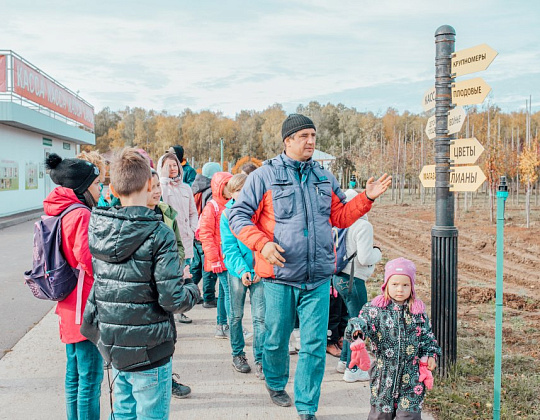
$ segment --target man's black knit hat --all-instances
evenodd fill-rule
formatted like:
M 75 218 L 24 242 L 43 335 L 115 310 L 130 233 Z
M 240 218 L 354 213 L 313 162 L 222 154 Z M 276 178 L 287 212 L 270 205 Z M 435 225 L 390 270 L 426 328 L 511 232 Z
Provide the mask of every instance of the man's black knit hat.
M 77 194 L 83 194 L 99 175 L 99 169 L 93 164 L 84 160 L 73 158 L 62 159 L 59 155 L 52 153 L 47 158 L 45 162 L 47 168 L 50 169 L 50 177 L 55 183 L 61 186 L 72 189 Z
M 311 119 L 301 114 L 290 114 L 287 118 L 283 123 L 282 128 L 282 139 L 284 140 L 298 131 L 311 128 L 315 130 L 317 129 Z

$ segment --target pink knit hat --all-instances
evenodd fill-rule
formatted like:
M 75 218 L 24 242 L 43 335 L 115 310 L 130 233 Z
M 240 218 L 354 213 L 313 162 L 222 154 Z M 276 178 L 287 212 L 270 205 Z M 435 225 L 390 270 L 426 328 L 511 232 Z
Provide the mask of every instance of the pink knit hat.
M 425 306 L 423 302 L 416 298 L 415 287 L 415 280 L 416 268 L 413 262 L 405 258 L 401 257 L 387 262 L 385 270 L 384 282 L 381 287 L 381 294 L 372 300 L 372 306 L 385 307 L 390 303 L 390 299 L 385 297 L 385 290 L 389 279 L 394 275 L 405 275 L 409 277 L 411 281 L 411 297 L 408 299 L 412 299 L 411 313 L 418 314 L 424 312 Z

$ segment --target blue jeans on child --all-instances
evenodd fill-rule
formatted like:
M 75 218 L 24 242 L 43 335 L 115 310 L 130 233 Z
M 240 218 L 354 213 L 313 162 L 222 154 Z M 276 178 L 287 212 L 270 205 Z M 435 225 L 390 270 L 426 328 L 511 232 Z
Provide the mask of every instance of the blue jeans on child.
M 265 282 L 264 286 L 265 302 L 265 325 L 266 333 L 263 357 L 263 368 L 268 388 L 278 391 L 285 389 L 289 376 L 289 359 L 288 344 L 294 325 L 297 312 L 299 320 L 301 343 L 294 383 L 294 398 L 296 407 L 299 414 L 314 414 L 317 410 L 326 359 L 327 331 L 329 311 L 329 296 L 330 280 L 315 289 L 308 290 L 281 284 Z
M 242 321 L 244 313 L 244 306 L 248 289 L 250 293 L 251 313 L 254 331 L 253 344 L 254 361 L 262 363 L 262 358 L 265 332 L 264 319 L 265 314 L 264 285 L 262 281 L 252 284 L 248 287 L 244 286 L 240 278 L 234 276 L 229 274 L 229 281 L 231 312 L 230 325 L 230 339 L 233 357 L 240 355 L 245 355 L 244 349 L 245 343 L 243 331 Z
M 65 382 L 66 412 L 68 420 L 99 420 L 100 416 L 100 406 L 101 384 L 103 377 L 103 360 L 96 346 L 87 340 L 72 344 L 66 344 L 66 352 L 67 358 Z
M 130 372 L 119 371 L 113 367 L 112 372 L 114 380 L 114 394 L 113 413 L 111 413 L 110 419 L 123 420 L 155 420 L 159 419 L 167 420 L 169 417 L 170 405 L 172 390 L 172 358 L 169 362 L 162 366 L 144 371 Z
M 349 275 L 340 273 L 333 278 L 334 286 L 343 299 L 347 308 L 349 317 L 357 317 L 361 309 L 367 302 L 367 291 L 364 280 L 354 277 L 353 287 L 351 291 L 349 291 Z M 343 340 L 343 347 L 340 359 L 342 361 L 346 361 L 348 368 L 351 356 L 350 344 L 347 340 Z
M 217 278 L 219 281 L 219 293 L 217 301 L 217 325 L 225 325 L 229 324 L 230 316 L 230 298 L 228 280 L 228 273 L 229 272 L 225 271 L 217 274 Z

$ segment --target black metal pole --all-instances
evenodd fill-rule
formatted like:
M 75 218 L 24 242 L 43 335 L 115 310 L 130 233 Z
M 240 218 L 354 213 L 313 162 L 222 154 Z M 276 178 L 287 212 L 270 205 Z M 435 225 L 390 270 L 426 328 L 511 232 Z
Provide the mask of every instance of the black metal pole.
M 451 76 L 451 56 L 455 49 L 455 30 L 451 26 L 445 25 L 438 28 L 435 34 L 436 56 L 435 62 L 436 68 L 435 82 L 436 94 L 435 102 L 436 128 L 435 151 L 436 175 L 436 222 L 432 230 L 432 309 L 431 314 L 434 333 L 442 349 L 442 358 L 439 362 L 439 371 L 441 375 L 446 375 L 451 364 L 455 364 L 457 353 L 457 243 L 458 232 L 454 224 L 454 194 L 449 191 L 450 185 L 450 142 L 451 138 L 448 134 L 448 114 L 451 108 L 451 84 L 454 80 Z

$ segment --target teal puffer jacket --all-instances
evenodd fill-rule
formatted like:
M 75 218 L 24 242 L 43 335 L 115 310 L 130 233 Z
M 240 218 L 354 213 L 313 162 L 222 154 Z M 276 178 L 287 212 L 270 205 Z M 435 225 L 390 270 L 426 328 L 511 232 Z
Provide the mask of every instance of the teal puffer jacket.
M 112 363 L 116 369 L 126 371 L 149 367 L 173 355 L 176 336 L 173 313 L 183 312 L 192 308 L 200 295 L 195 284 L 184 284 L 175 235 L 152 210 L 145 207 L 93 209 L 89 227 L 89 247 L 93 256 L 94 284 L 86 306 L 81 332 L 97 345 L 105 360 Z

